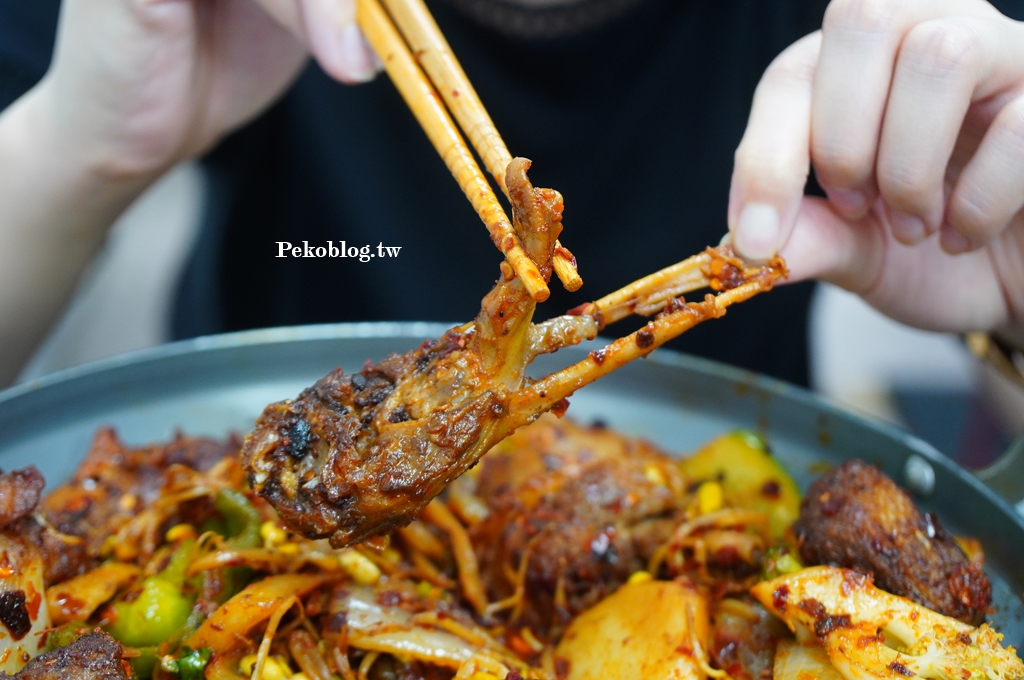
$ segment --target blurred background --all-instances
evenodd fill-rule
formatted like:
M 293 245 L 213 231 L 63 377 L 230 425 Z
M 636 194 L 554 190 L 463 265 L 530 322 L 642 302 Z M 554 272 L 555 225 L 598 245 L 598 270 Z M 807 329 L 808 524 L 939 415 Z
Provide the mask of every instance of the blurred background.
M 1024 429 L 1024 392 L 972 357 L 958 336 L 917 331 L 891 321 L 851 294 L 829 285 L 819 285 L 812 309 L 810 337 L 813 387 L 826 397 L 869 416 L 900 425 L 924 439 L 961 464 L 977 470 L 995 459 Z M 104 248 L 91 267 L 64 316 L 20 377 L 24 381 L 79 364 L 168 341 L 169 310 L 180 270 L 194 240 L 204 193 L 203 174 L 195 164 L 185 164 L 173 170 L 138 200 L 118 221 Z

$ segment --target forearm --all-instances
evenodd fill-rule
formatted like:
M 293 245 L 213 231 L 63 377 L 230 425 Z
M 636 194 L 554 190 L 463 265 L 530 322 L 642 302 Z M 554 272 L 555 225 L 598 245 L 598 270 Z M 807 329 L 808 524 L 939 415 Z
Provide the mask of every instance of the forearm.
M 102 242 L 111 223 L 155 176 L 112 177 L 102 172 L 100 162 L 78 149 L 72 139 L 64 139 L 52 123 L 45 81 L 0 114 L 0 385 L 9 384 L 63 309 L 88 262 Z

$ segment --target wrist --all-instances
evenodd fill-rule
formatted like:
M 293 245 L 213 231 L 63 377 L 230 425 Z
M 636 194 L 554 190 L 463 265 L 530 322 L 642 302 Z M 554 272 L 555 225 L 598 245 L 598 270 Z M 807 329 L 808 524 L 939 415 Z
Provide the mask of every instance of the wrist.
M 137 193 L 161 176 L 176 160 L 170 150 L 148 150 L 144 155 L 126 147 L 123 131 L 131 125 L 123 121 L 103 121 L 104 116 L 91 115 L 89 110 L 95 106 L 95 102 L 82 103 L 73 101 L 60 89 L 58 77 L 49 72 L 24 98 L 25 113 L 33 119 L 33 143 L 47 154 L 42 159 L 78 176 L 80 180 L 105 193 L 118 194 L 122 192 Z

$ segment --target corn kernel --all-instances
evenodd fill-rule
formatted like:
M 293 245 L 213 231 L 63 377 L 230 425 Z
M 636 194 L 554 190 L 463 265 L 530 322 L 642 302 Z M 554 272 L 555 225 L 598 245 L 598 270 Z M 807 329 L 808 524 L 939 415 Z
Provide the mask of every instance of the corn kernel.
M 632 573 L 628 579 L 628 584 L 633 584 L 645 582 L 653 579 L 652 575 L 646 571 L 637 571 Z
M 286 661 L 279 657 L 268 657 L 264 664 L 263 671 L 259 680 L 290 680 L 293 675 Z M 250 654 L 243 657 L 239 663 L 239 669 L 244 676 L 251 676 L 257 660 L 257 654 Z
M 287 556 L 296 556 L 299 552 L 299 545 L 294 543 L 285 543 L 277 547 L 278 552 Z
M 171 543 L 184 538 L 193 538 L 197 535 L 195 529 L 192 525 L 185 523 L 170 527 L 165 534 L 165 541 Z
M 724 501 L 722 488 L 720 484 L 713 481 L 709 481 L 701 484 L 697 492 L 698 506 L 701 514 L 707 514 L 715 511 L 721 508 Z
M 272 548 L 285 542 L 287 538 L 286 532 L 282 529 L 273 521 L 266 521 L 260 525 L 260 533 L 265 543 L 266 547 Z
M 117 542 L 113 547 L 113 552 L 118 561 L 127 562 L 133 561 L 137 557 L 139 552 L 138 548 L 134 543 L 125 541 L 127 542 Z
M 647 480 L 654 484 L 662 486 L 667 486 L 667 481 L 664 472 L 656 465 L 651 464 L 644 467 L 644 473 Z
M 372 585 L 377 583 L 381 575 L 380 569 L 370 560 L 365 556 L 355 550 L 347 549 L 340 553 L 338 559 L 343 570 L 358 583 L 365 585 Z
M 257 654 L 250 654 L 242 657 L 239 663 L 239 671 L 246 676 L 251 676 L 253 669 L 257 660 Z

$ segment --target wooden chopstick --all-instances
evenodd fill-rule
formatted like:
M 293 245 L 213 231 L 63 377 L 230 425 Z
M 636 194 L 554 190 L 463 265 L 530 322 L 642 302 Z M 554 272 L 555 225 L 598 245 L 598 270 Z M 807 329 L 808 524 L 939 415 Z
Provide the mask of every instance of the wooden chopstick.
M 416 64 L 408 49 L 378 0 L 357 0 L 357 21 L 364 35 L 383 63 L 386 71 L 487 228 L 494 243 L 503 254 L 533 299 L 543 302 L 549 295 L 549 290 L 536 265 L 523 249 L 509 220 L 473 156 L 430 83 Z
M 508 192 L 505 181 L 505 173 L 512 156 L 483 104 L 425 4 L 422 0 L 383 0 L 385 6 L 417 59 L 483 161 L 487 169 L 507 196 Z M 571 253 L 556 241 L 553 262 L 556 274 L 569 291 L 577 291 L 582 284 Z

